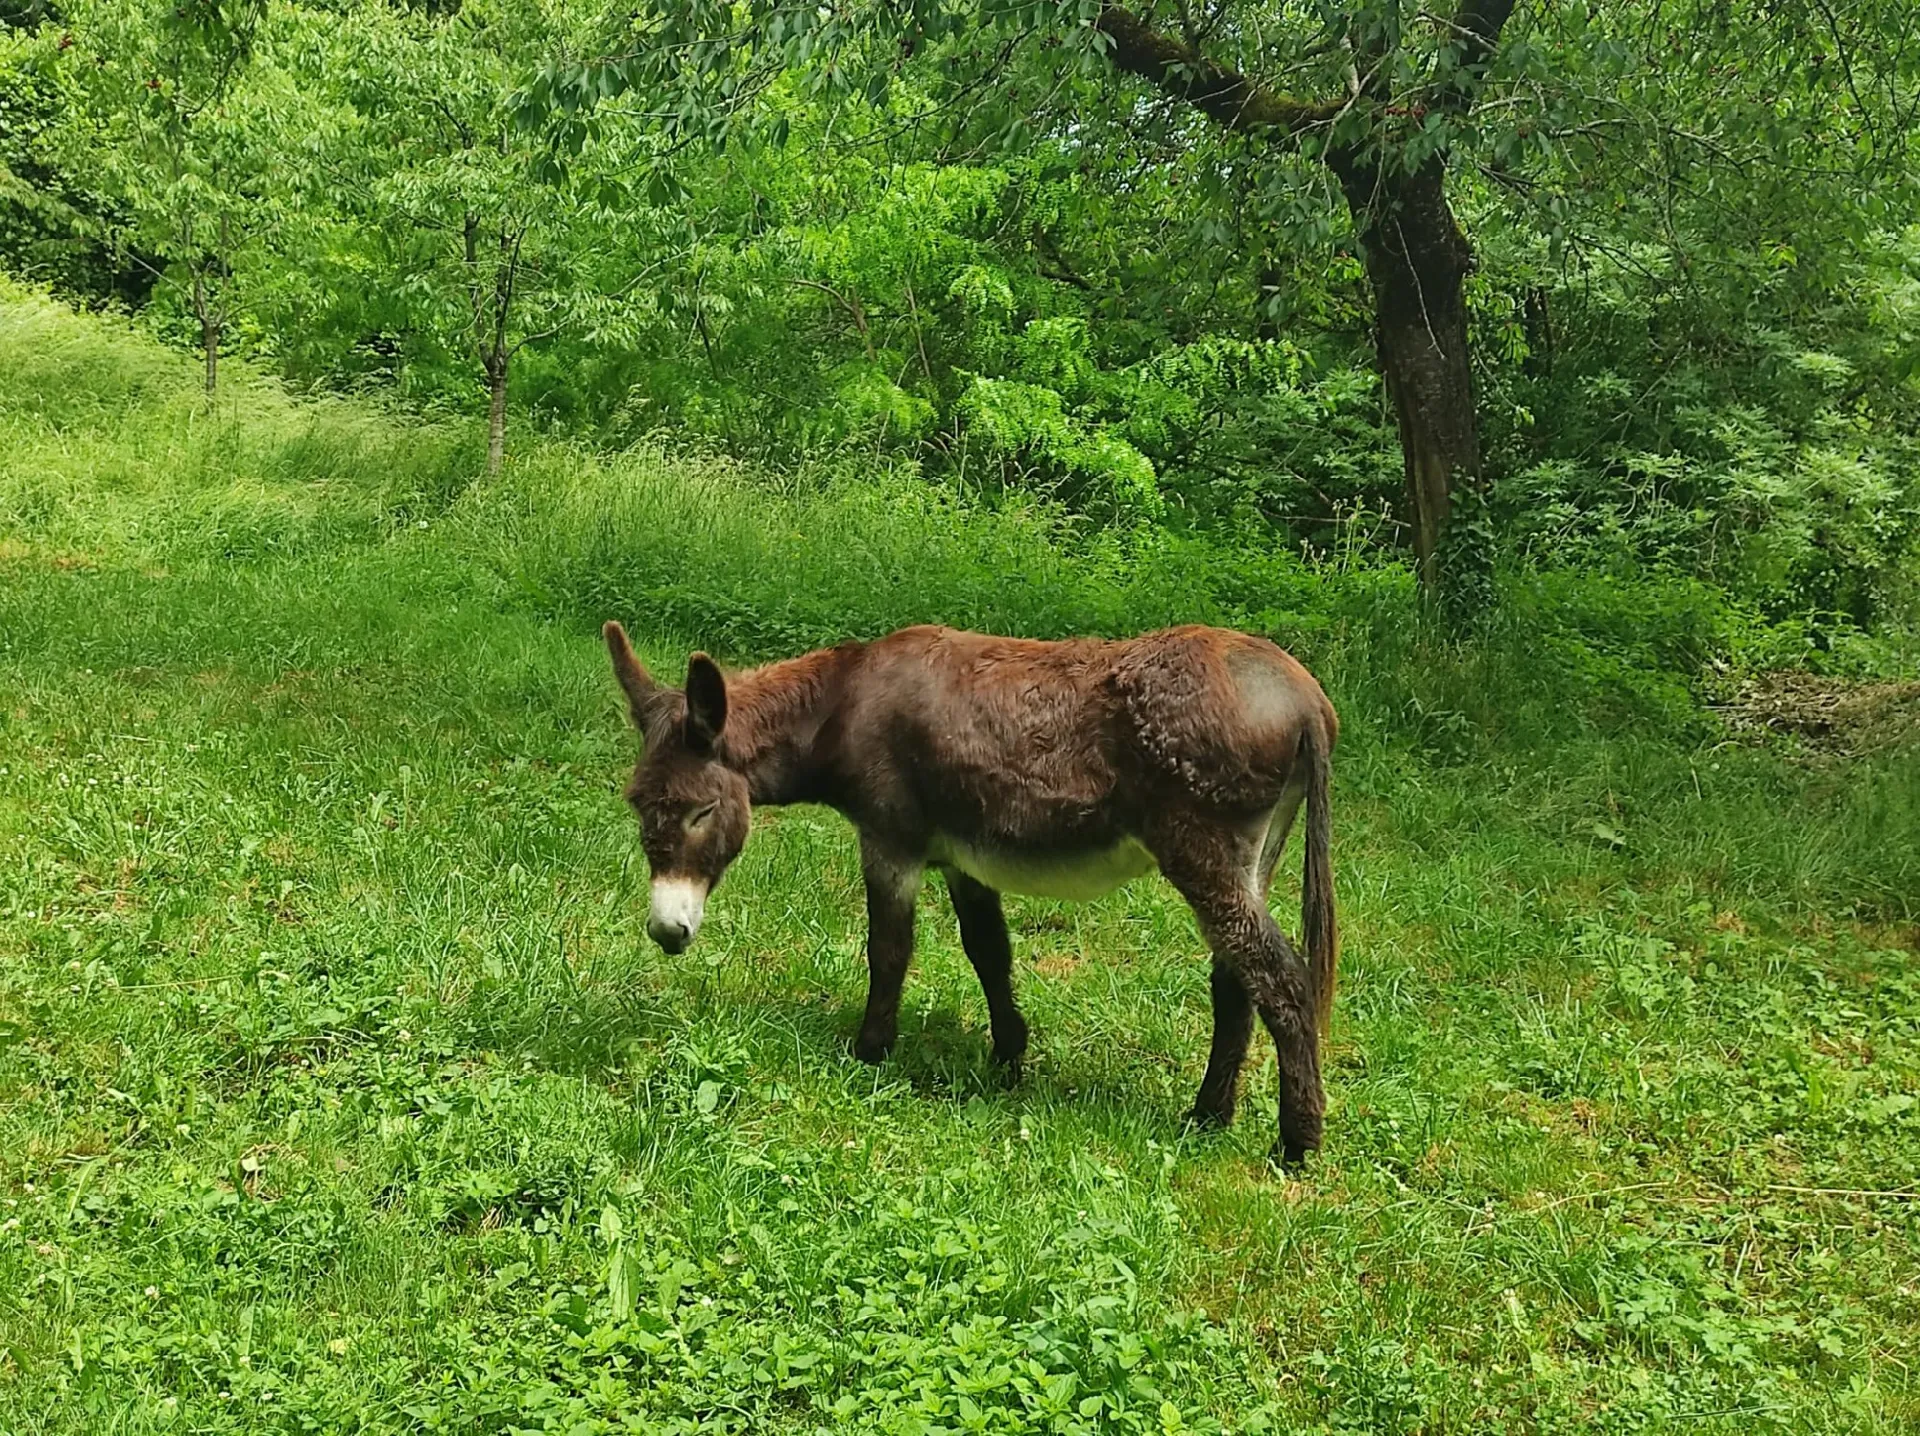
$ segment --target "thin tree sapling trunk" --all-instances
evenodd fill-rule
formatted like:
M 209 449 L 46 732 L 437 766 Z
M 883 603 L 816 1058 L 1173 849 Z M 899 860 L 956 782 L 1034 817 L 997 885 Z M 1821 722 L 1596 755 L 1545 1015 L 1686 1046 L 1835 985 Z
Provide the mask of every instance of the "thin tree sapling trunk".
M 510 355 L 502 348 L 489 355 L 485 366 L 489 393 L 488 446 L 486 473 L 490 479 L 500 473 L 504 459 L 505 423 Z

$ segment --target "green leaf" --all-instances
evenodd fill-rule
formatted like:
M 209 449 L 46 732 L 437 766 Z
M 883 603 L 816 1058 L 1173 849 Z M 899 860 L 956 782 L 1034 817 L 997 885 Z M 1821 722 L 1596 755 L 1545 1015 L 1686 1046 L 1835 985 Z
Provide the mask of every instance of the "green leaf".
M 622 1245 L 616 1247 L 609 1263 L 607 1284 L 612 1315 L 616 1321 L 626 1321 L 633 1315 L 635 1302 L 635 1288 L 638 1264 L 636 1258 Z

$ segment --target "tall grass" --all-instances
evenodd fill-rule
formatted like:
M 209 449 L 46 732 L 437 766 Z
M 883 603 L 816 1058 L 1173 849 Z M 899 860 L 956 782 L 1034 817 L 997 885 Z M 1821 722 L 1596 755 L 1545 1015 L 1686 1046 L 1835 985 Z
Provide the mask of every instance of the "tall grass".
M 566 616 L 615 610 L 738 656 L 776 655 L 918 623 L 937 623 L 1037 637 L 1126 633 L 1179 622 L 1236 620 L 1276 632 L 1303 632 L 1324 623 L 1330 595 L 1313 573 L 1287 554 L 1234 554 L 1160 531 L 1103 529 L 1039 507 L 985 507 L 906 474 L 831 475 L 811 484 L 778 485 L 729 463 L 694 462 L 656 450 L 627 453 L 616 460 L 549 448 L 518 466 L 508 485 L 474 496 L 475 531 L 487 535 L 489 558 L 507 581 L 543 610 Z M 1404 587 L 1392 573 L 1384 587 Z
M 473 433 L 454 426 L 407 421 L 354 401 L 288 395 L 281 386 L 234 364 L 217 399 L 209 403 L 180 359 L 110 317 L 80 319 L 63 305 L 0 281 L 0 412 L 0 520 L 18 537 L 67 546 L 98 559 L 135 551 L 181 561 L 242 559 L 352 544 L 439 510 L 467 486 L 480 464 Z

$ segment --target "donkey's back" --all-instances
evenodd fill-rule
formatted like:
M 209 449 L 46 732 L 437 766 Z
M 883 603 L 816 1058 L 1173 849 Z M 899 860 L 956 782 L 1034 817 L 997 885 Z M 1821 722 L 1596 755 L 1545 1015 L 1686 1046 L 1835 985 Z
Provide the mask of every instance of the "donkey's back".
M 1338 731 L 1334 710 L 1314 678 L 1284 650 L 1264 638 L 1191 624 L 1125 640 L 1027 640 L 932 627 L 907 628 L 865 646 L 849 683 L 840 726 L 850 778 L 872 777 L 882 755 L 927 805 L 951 817 L 966 809 L 988 830 L 1014 836 L 1035 819 L 1071 825 L 1074 810 L 1116 807 L 1121 822 L 1146 805 L 1197 804 L 1234 814 L 1273 806 L 1295 773 L 1302 732 L 1317 725 L 1330 747 Z

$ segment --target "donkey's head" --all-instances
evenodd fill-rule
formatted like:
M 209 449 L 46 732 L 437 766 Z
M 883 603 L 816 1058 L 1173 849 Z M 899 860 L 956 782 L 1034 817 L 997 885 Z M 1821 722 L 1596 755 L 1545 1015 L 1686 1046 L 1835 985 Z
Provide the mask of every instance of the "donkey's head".
M 747 780 L 724 761 L 723 731 L 727 713 L 727 687 L 718 666 L 702 652 L 691 656 L 684 692 L 656 683 L 636 657 L 620 624 L 609 621 L 603 631 L 616 674 L 644 740 L 644 751 L 626 788 L 626 798 L 640 822 L 643 847 L 652 872 L 648 932 L 669 954 L 682 952 L 699 930 L 706 898 L 743 846 L 749 830 L 750 806 Z

